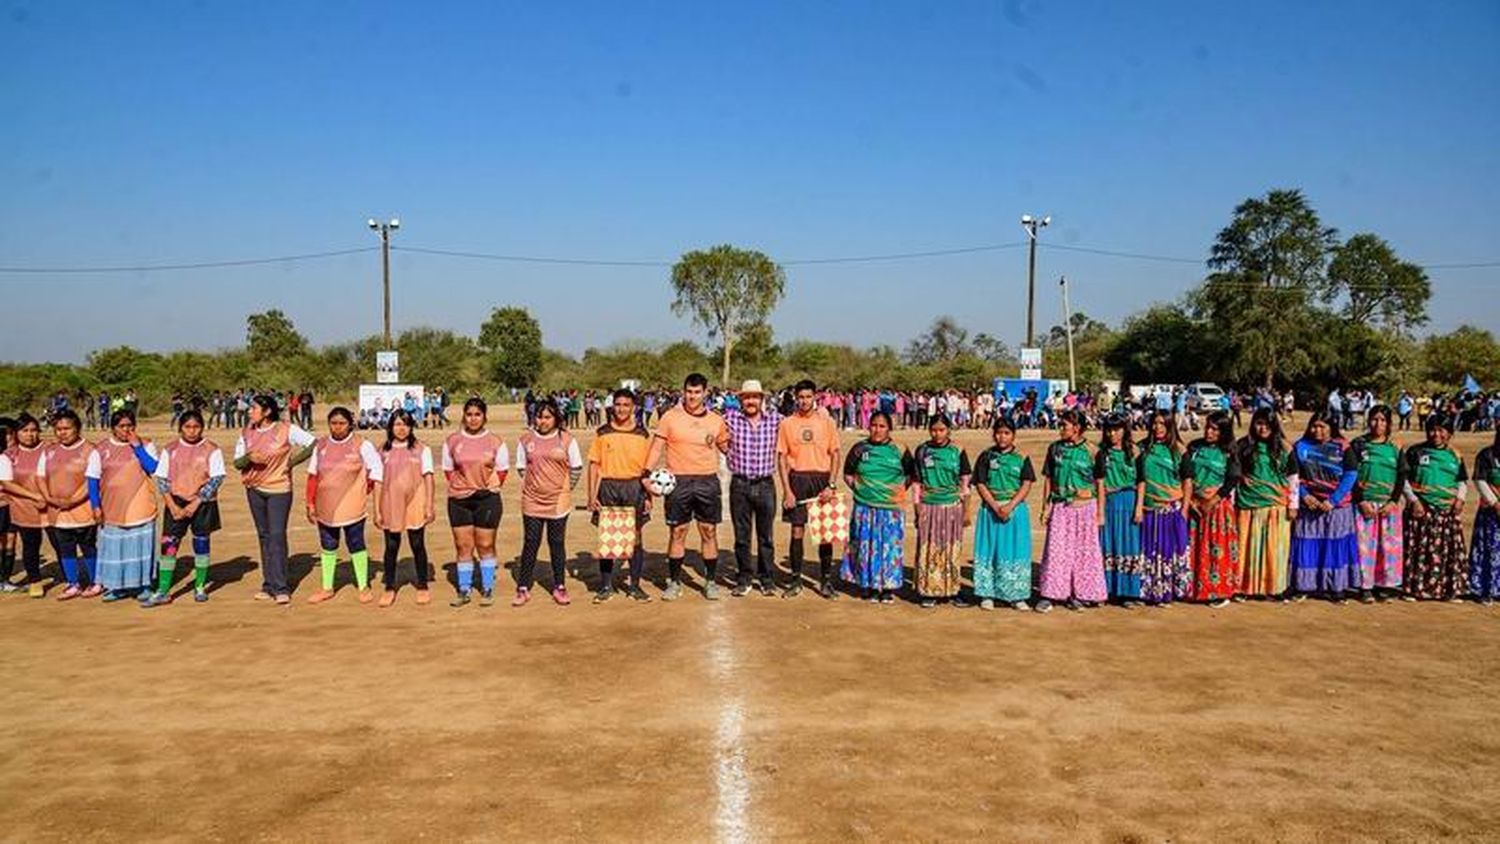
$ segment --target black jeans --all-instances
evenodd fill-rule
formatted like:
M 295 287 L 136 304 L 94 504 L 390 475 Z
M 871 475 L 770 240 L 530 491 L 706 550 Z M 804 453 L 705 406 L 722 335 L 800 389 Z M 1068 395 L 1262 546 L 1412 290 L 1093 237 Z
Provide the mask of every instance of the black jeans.
M 38 527 L 14 527 L 20 538 L 20 559 L 25 571 L 28 583 L 35 582 L 41 578 L 41 551 L 43 536 L 43 529 Z
M 429 563 L 425 543 L 425 529 L 419 528 L 406 531 L 414 561 L 415 583 L 418 589 L 427 588 Z M 383 584 L 385 589 L 394 590 L 396 583 L 396 572 L 402 540 L 401 532 L 384 531 Z
M 531 589 L 535 580 L 535 569 L 542 535 L 545 528 L 549 549 L 554 589 L 564 586 L 566 554 L 564 542 L 567 524 L 567 515 L 551 519 L 523 515 L 523 545 L 520 564 L 517 574 L 517 586 L 521 589 Z
M 252 488 L 247 490 L 247 500 L 255 526 L 261 554 L 263 579 L 262 591 L 271 595 L 289 595 L 291 591 L 287 578 L 287 526 L 292 500 L 291 492 L 271 493 Z
M 734 536 L 734 548 L 737 567 L 737 584 L 748 585 L 751 581 L 750 560 L 751 532 L 753 526 L 757 547 L 755 578 L 761 583 L 769 585 L 772 581 L 771 567 L 774 556 L 773 532 L 776 513 L 776 499 L 774 479 L 770 477 L 753 479 L 737 475 L 732 478 L 730 488 L 730 510 Z

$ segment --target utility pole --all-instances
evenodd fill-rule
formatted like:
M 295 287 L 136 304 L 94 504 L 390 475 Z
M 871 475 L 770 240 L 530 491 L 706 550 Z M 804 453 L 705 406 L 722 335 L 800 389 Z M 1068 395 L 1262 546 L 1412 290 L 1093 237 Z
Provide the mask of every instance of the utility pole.
M 1070 390 L 1076 391 L 1078 389 L 1076 373 L 1073 338 L 1073 331 L 1071 323 L 1071 311 L 1069 299 L 1068 281 L 1063 275 L 1060 279 L 1060 285 L 1062 289 L 1062 294 L 1064 314 L 1064 324 L 1067 338 L 1070 379 Z
M 1039 229 L 1050 225 L 1051 216 L 1045 216 L 1038 218 L 1026 213 L 1021 218 L 1021 224 L 1028 234 L 1029 242 L 1028 275 L 1028 301 L 1026 327 L 1026 347 L 1034 348 L 1035 271 L 1036 265 L 1037 234 Z
M 390 234 L 400 228 L 400 218 L 392 218 L 386 222 L 381 222 L 371 217 L 367 222 L 368 227 L 380 236 L 382 244 L 383 288 L 383 336 L 385 349 L 389 350 L 392 345 L 391 319 L 390 268 Z

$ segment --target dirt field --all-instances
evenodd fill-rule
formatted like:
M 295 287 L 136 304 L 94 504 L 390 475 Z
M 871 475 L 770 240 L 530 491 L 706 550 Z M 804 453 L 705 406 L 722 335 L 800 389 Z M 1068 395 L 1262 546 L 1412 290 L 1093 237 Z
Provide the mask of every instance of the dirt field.
M 439 582 L 432 606 L 417 607 L 407 589 L 391 610 L 357 604 L 346 567 L 331 605 L 306 606 L 316 572 L 286 609 L 250 601 L 259 581 L 254 538 L 240 486 L 232 479 L 223 490 L 226 529 L 215 537 L 217 591 L 204 606 L 186 600 L 150 613 L 134 606 L 7 597 L 0 604 L 6 647 L 6 728 L 0 732 L 0 839 L 504 839 L 705 840 L 949 839 L 1138 841 L 1494 839 L 1500 794 L 1500 611 L 1471 604 L 1249 605 L 1037 614 L 824 602 L 807 592 L 795 601 L 759 598 L 589 605 L 586 583 L 572 583 L 575 605 L 449 609 L 450 587 Z M 570 523 L 570 571 L 593 587 L 592 530 L 580 511 Z M 520 552 L 516 477 L 506 487 L 500 553 L 507 567 Z M 315 560 L 315 532 L 293 518 L 294 578 L 306 577 Z M 443 578 L 451 577 L 452 544 L 441 514 L 428 542 Z M 652 578 L 663 577 L 665 532 L 658 520 L 648 530 Z M 512 443 L 520 426 L 511 408 L 495 426 Z M 1025 434 L 1021 443 L 1039 463 L 1045 435 Z M 975 457 L 988 437 L 966 432 L 959 438 Z M 1471 458 L 1481 440 L 1468 435 L 1458 445 Z M 143 432 L 165 442 L 160 420 Z M 228 451 L 232 435 L 211 432 Z

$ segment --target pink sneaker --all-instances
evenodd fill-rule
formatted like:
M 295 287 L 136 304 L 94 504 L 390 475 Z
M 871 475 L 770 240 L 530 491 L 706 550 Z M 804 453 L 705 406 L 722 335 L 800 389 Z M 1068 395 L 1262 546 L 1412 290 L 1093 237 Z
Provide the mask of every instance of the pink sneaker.
M 551 595 L 555 603 L 564 606 L 571 604 L 571 600 L 564 586 L 558 586 L 552 590 Z
M 80 597 L 87 599 L 97 597 L 104 593 L 104 588 L 97 584 L 93 584 L 83 591 Z
M 529 589 L 518 589 L 511 603 L 511 607 L 519 607 L 525 605 L 529 600 Z
M 70 584 L 57 598 L 58 601 L 65 601 L 77 598 L 83 593 L 79 586 Z

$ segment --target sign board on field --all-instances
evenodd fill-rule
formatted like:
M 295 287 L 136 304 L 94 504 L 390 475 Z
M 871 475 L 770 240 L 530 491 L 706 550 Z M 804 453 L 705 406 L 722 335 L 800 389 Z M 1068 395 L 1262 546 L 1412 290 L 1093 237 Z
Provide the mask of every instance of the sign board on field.
M 638 394 L 640 390 L 640 381 L 637 379 L 622 379 L 620 382 L 620 389 L 628 390 Z
M 399 353 L 395 351 L 376 351 L 376 380 L 378 384 L 396 384 L 400 381 L 399 372 Z
M 376 413 L 387 412 L 391 410 L 404 407 L 406 399 L 410 397 L 415 401 L 422 401 L 426 395 L 423 385 L 378 384 L 363 384 L 359 386 L 358 403 L 360 412 L 370 411 Z
M 1039 380 L 1042 376 L 1042 348 L 1028 348 L 1022 347 L 1020 351 L 1020 378 L 1024 380 Z

